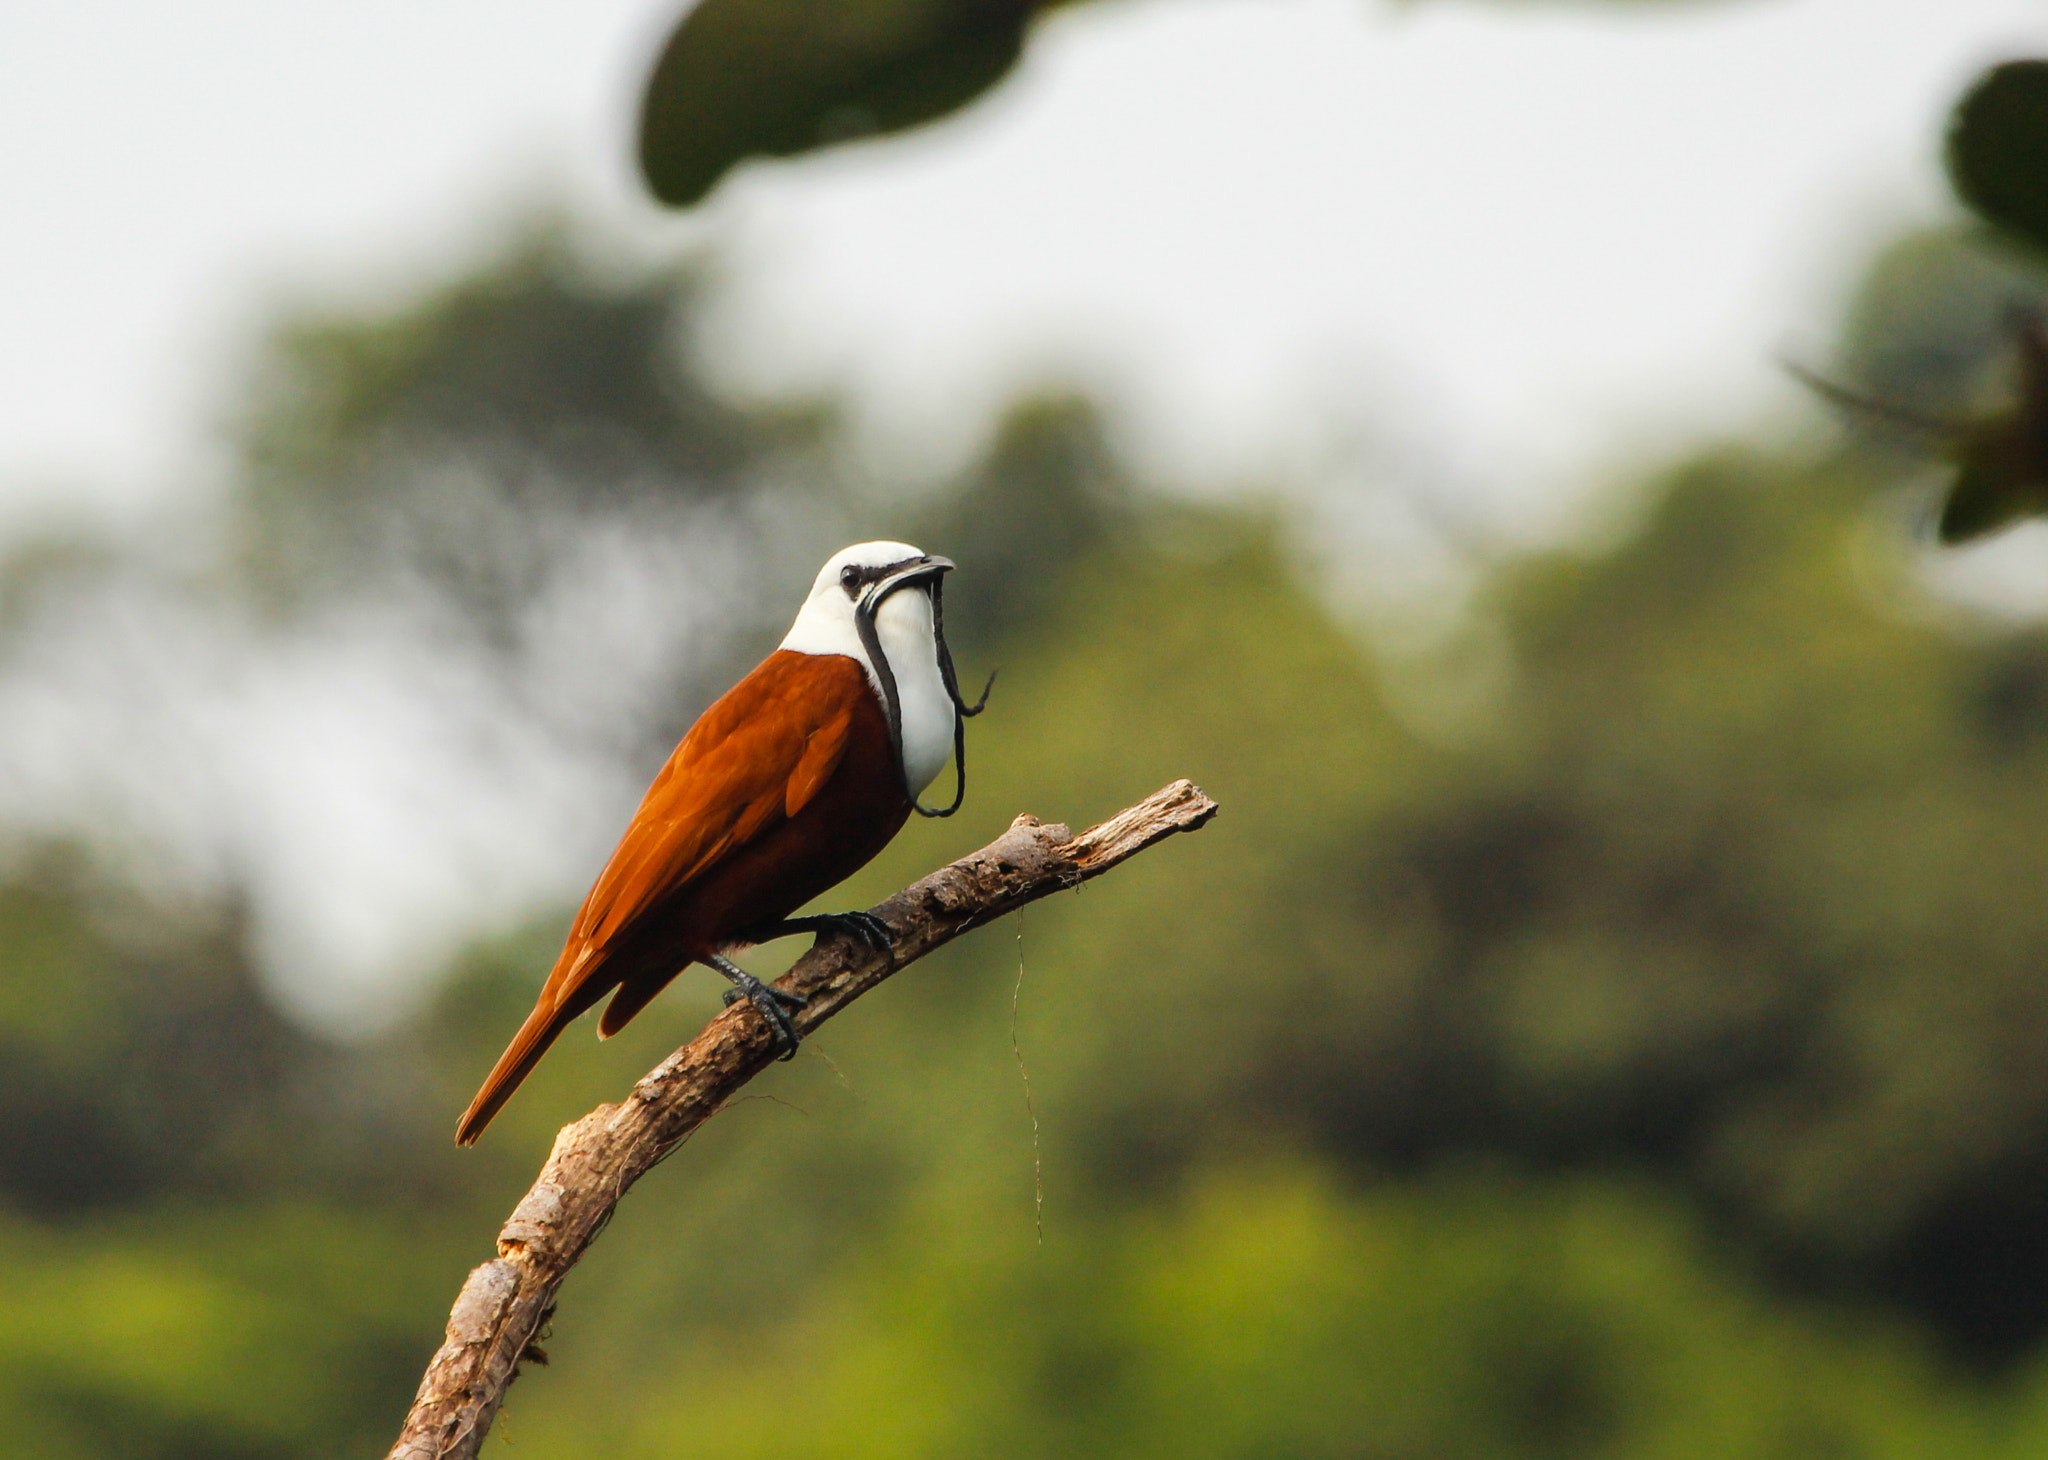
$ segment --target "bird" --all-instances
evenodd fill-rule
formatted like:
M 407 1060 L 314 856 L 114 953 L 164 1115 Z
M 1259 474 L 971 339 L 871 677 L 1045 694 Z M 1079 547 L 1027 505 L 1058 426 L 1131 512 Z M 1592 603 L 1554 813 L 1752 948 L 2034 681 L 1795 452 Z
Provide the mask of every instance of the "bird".
M 793 1057 L 798 1040 L 788 1015 L 804 998 L 766 985 L 728 960 L 729 952 L 791 933 L 851 935 L 886 953 L 891 930 L 875 915 L 859 912 L 792 918 L 791 913 L 861 868 L 894 838 L 912 813 L 950 817 L 965 801 L 965 720 L 984 709 L 994 676 L 974 706 L 963 700 L 943 632 L 942 581 L 955 563 L 899 541 L 872 541 L 844 548 L 824 563 L 781 645 L 705 711 L 668 757 L 578 912 L 536 1003 L 457 1125 L 456 1143 L 471 1146 L 568 1024 L 610 996 L 597 1028 L 601 1039 L 618 1032 L 688 965 L 704 963 L 728 979 L 727 1004 L 746 997 L 770 1025 L 779 1058 Z M 951 806 L 933 809 L 918 800 L 951 756 L 957 786 Z

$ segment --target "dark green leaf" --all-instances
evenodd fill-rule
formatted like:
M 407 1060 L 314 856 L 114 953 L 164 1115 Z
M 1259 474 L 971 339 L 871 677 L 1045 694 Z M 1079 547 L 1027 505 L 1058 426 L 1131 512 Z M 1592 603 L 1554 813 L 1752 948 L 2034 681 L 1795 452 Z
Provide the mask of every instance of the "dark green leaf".
M 648 86 L 641 115 L 640 160 L 649 187 L 662 202 L 681 207 L 700 201 L 729 169 L 748 156 L 788 156 L 863 135 L 895 132 L 944 116 L 975 98 L 1006 74 L 1018 56 L 1034 0 L 706 0 L 687 14 L 664 48 Z
M 2020 60 L 2002 64 L 1985 73 L 1959 103 L 1952 118 L 1947 147 L 1948 170 L 1957 193 L 1970 206 L 1995 225 L 2037 248 L 2048 249 L 2048 60 Z
M 2048 514 L 2048 341 L 2039 318 L 2020 310 L 2011 319 L 2019 357 L 2019 400 L 2016 406 L 1972 424 L 1961 441 L 1960 468 L 1938 524 L 1941 541 L 1952 544 L 1989 533 L 2029 516 Z

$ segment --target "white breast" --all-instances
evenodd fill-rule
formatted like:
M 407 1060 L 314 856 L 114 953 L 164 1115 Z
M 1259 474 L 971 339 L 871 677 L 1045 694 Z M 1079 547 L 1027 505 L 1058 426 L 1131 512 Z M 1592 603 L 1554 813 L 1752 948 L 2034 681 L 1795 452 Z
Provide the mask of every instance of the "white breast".
M 921 793 L 937 776 L 952 753 L 955 711 L 939 670 L 929 594 L 918 588 L 893 593 L 876 611 L 876 633 L 895 676 L 900 704 L 902 747 L 906 779 L 913 794 Z
M 901 716 L 901 749 L 907 784 L 914 796 L 922 792 L 941 772 L 952 752 L 955 711 L 939 670 L 929 594 L 913 586 L 893 593 L 883 601 L 875 617 L 876 635 L 895 677 Z M 779 647 L 801 653 L 844 654 L 864 666 L 879 703 L 885 703 L 879 679 L 852 622 L 850 603 L 843 609 L 828 596 L 814 594 Z

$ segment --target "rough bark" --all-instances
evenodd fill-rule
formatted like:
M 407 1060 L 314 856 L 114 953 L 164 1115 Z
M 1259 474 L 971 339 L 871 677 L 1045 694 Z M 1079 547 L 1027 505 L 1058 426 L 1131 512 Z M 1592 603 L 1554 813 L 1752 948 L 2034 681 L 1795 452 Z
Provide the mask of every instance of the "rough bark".
M 559 1132 L 548 1161 L 497 1236 L 498 1256 L 471 1271 L 452 1308 L 444 1342 L 430 1362 L 391 1460 L 467 1460 L 477 1454 L 522 1358 L 553 1311 L 559 1287 L 631 1186 L 773 1060 L 772 1038 L 758 1012 L 741 1000 L 641 1079 L 624 1102 L 599 1107 Z M 810 1000 L 793 1018 L 799 1033 L 808 1033 L 893 974 L 956 937 L 1052 892 L 1087 881 L 1172 834 L 1204 826 L 1218 808 L 1200 789 L 1183 779 L 1078 836 L 1023 815 L 995 842 L 921 880 L 873 909 L 893 931 L 893 958 L 844 937 L 820 942 L 777 982 Z

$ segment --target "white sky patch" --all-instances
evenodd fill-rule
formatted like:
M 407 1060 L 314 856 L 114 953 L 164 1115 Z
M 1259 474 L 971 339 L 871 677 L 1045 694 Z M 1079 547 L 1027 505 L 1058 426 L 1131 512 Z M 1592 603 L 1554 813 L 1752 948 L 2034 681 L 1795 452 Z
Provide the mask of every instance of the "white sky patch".
M 73 497 L 116 510 L 190 488 L 251 334 L 280 290 L 341 289 L 364 300 L 401 295 L 469 257 L 524 191 L 558 199 L 564 180 L 591 209 L 630 212 L 654 240 L 674 235 L 677 225 L 640 206 L 630 170 L 630 118 L 644 63 L 668 18 L 646 0 L 370 0 L 335 7 L 298 0 L 183 0 L 167 6 L 117 0 L 0 7 L 0 414 L 0 521 Z

